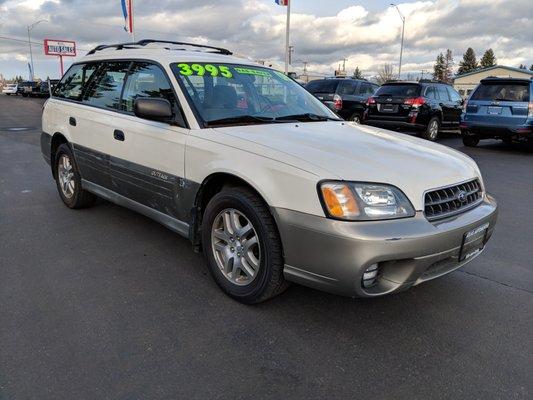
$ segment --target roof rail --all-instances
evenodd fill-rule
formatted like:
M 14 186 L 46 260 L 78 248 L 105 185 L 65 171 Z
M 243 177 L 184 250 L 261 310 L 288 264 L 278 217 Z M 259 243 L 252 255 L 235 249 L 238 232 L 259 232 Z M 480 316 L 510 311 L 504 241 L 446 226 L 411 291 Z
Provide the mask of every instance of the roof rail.
M 87 55 L 95 54 L 98 50 L 99 51 L 110 48 L 115 48 L 116 50 L 129 49 L 133 49 L 145 46 L 152 43 L 164 43 L 169 44 L 182 45 L 194 47 L 211 50 L 214 50 L 214 52 L 226 55 L 232 55 L 232 52 L 224 48 L 217 47 L 197 44 L 195 43 L 181 42 L 161 40 L 151 39 L 144 39 L 136 42 L 123 43 L 104 45 L 100 45 L 89 51 Z

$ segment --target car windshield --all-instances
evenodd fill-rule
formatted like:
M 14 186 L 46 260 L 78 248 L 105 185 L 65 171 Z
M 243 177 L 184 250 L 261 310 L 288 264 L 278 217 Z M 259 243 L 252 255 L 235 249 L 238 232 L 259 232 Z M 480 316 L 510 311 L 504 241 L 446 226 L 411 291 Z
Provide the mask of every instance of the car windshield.
M 420 96 L 420 86 L 416 84 L 385 84 L 378 89 L 375 96 L 407 96 L 405 97 Z
M 339 120 L 339 118 L 299 84 L 280 72 L 267 68 L 246 65 L 211 63 L 176 63 L 171 65 L 172 70 L 191 100 L 193 106 L 206 126 L 214 126 L 277 123 L 296 121 L 311 122 L 329 120 Z
M 523 102 L 529 102 L 529 83 L 512 83 L 514 84 L 506 83 L 482 83 L 472 95 L 471 100 L 500 101 Z

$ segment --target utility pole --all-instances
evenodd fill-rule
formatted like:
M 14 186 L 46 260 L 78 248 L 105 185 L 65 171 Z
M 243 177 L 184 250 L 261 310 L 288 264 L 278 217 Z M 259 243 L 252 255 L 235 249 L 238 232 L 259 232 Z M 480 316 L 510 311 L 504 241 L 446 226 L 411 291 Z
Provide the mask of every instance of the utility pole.
M 285 74 L 288 75 L 288 71 L 290 62 L 289 43 L 290 37 L 290 9 L 292 1 L 290 0 L 287 3 L 287 7 L 286 28 L 286 41 L 285 68 Z
M 30 78 L 33 82 L 34 78 L 34 67 L 32 51 L 31 38 L 30 31 L 38 24 L 42 22 L 49 22 L 46 20 L 40 20 L 28 26 L 27 27 L 28 40 L 30 55 L 30 59 L 31 71 Z
M 400 11 L 397 5 L 393 3 L 389 4 L 397 9 L 397 11 L 402 21 L 401 45 L 400 52 L 399 69 L 399 73 L 398 78 L 401 79 L 401 74 L 402 60 L 403 52 L 404 38 L 405 22 L 405 18 L 403 14 Z

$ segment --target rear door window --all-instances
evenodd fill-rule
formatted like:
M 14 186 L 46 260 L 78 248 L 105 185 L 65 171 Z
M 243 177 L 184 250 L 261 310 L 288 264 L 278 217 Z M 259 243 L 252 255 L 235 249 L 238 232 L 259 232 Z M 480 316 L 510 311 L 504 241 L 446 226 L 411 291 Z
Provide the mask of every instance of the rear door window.
M 359 92 L 360 95 L 363 96 L 370 96 L 374 94 L 377 89 L 377 86 L 372 84 L 363 82 L 360 87 Z
M 444 85 L 437 85 L 436 87 L 438 99 L 445 101 L 449 101 L 450 100 L 447 89 L 446 88 Z
M 166 75 L 160 67 L 156 65 L 142 62 L 144 63 L 135 63 L 132 67 L 128 75 L 123 94 L 123 98 L 122 109 L 128 112 L 133 112 L 134 103 L 137 98 L 160 98 L 168 100 L 173 107 L 177 106 L 177 102 L 169 81 Z
M 88 64 L 77 64 L 72 66 L 63 77 L 56 87 L 53 94 L 55 97 L 73 100 L 81 100 L 81 96 L 83 91 L 97 67 L 97 63 L 90 63 Z
M 481 83 L 472 95 L 471 100 L 501 101 L 520 102 L 530 102 L 529 85 L 527 82 L 521 83 L 500 83 L 496 82 L 494 83 Z
M 341 83 L 338 94 L 343 95 L 355 95 L 356 90 L 357 88 L 358 82 L 349 80 L 347 80 L 342 82 Z
M 379 96 L 387 96 L 410 97 L 415 97 L 420 95 L 421 89 L 419 85 L 415 84 L 387 84 L 382 86 L 377 90 L 376 95 Z
M 83 98 L 83 103 L 97 107 L 118 110 L 120 109 L 120 100 L 124 81 L 131 62 L 107 62 L 102 65 L 94 79 L 90 84 L 88 88 L 84 93 Z

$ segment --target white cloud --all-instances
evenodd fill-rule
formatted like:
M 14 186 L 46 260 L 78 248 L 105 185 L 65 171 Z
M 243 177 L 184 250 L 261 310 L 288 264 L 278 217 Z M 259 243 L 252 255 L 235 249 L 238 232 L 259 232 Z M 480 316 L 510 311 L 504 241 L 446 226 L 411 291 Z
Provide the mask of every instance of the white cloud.
M 419 72 L 423 69 L 430 70 L 437 54 L 447 48 L 452 49 L 457 63 L 468 46 L 474 47 L 479 58 L 485 49 L 492 47 L 500 62 L 516 66 L 521 63 L 533 64 L 533 42 L 531 38 L 533 11 L 529 0 L 435 0 L 400 3 L 399 8 L 406 17 L 406 24 L 403 72 Z M 228 47 L 239 53 L 259 59 L 283 60 L 285 9 L 277 6 L 271 0 L 237 0 L 221 2 L 212 0 L 160 0 L 156 2 L 136 2 L 137 37 L 166 38 L 176 40 L 190 40 Z M 374 13 L 358 4 L 329 15 L 317 15 L 303 12 L 292 14 L 291 42 L 295 47 L 294 59 L 309 61 L 308 69 L 330 74 L 343 58 L 348 58 L 347 66 L 350 71 L 357 65 L 371 76 L 383 62 L 393 62 L 397 67 L 401 22 L 396 10 L 392 6 Z M 25 38 L 25 26 L 44 17 L 51 22 L 39 25 L 31 34 L 38 41 L 47 36 L 76 40 L 80 48 L 90 48 L 99 43 L 127 41 L 128 37 L 123 28 L 119 1 L 104 0 L 4 1 L 0 1 L 0 35 Z M 25 64 L 15 61 L 27 58 L 27 47 L 24 43 L 0 41 L 0 71 L 9 76 L 17 68 L 26 68 Z M 48 74 L 47 68 L 56 70 L 53 60 L 44 57 L 39 49 L 35 56 L 37 73 Z

